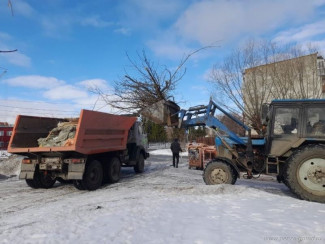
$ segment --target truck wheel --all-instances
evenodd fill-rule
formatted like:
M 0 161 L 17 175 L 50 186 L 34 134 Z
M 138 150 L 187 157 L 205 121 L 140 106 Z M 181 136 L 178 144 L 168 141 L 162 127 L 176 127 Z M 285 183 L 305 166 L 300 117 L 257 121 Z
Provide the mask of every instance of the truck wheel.
M 99 188 L 102 184 L 103 176 L 103 170 L 102 166 L 100 162 L 96 160 L 94 160 L 87 163 L 85 172 L 83 176 L 82 183 L 83 186 L 88 190 L 95 190 Z
M 207 185 L 224 184 L 235 184 L 236 180 L 237 180 L 237 176 L 234 172 L 230 165 L 227 164 L 221 161 L 210 161 L 205 168 L 203 173 L 203 177 L 204 181 Z
M 296 194 L 300 198 L 306 200 L 325 203 L 325 145 L 310 145 L 296 151 L 288 160 L 286 166 L 286 182 L 291 191 Z
M 69 184 L 73 183 L 73 180 L 66 180 L 60 177 L 57 177 L 56 180 L 60 182 L 62 184 Z
M 144 172 L 144 168 L 145 162 L 144 157 L 142 153 L 140 153 L 139 158 L 135 166 L 134 165 L 134 169 L 136 173 L 140 173 Z
M 39 181 L 35 181 L 34 179 L 27 179 L 25 180 L 28 186 L 35 189 L 40 188 L 40 186 Z
M 76 189 L 81 190 L 85 190 L 86 189 L 84 185 L 83 184 L 82 180 L 74 180 L 73 183 Z
M 109 183 L 115 183 L 119 181 L 120 177 L 121 165 L 120 161 L 117 157 L 113 157 L 110 161 L 107 168 L 107 178 Z
M 34 173 L 33 179 L 27 179 L 25 180 L 28 186 L 35 189 L 43 187 L 42 186 L 40 180 L 40 174 L 38 168 L 38 166 L 37 166 Z
M 46 174 L 46 175 L 42 172 L 39 173 L 40 186 L 41 188 L 45 188 L 46 189 L 52 188 L 56 181 L 55 177 L 53 180 L 52 177 L 50 175 Z

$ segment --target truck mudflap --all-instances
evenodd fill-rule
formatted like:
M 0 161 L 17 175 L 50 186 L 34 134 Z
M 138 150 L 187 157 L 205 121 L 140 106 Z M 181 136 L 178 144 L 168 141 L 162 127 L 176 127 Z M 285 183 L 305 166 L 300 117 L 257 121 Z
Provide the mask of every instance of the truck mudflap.
M 66 177 L 62 177 L 68 180 L 79 180 L 83 178 L 83 174 L 85 170 L 85 166 L 86 164 L 84 160 L 83 162 L 77 163 L 69 163 L 68 166 L 68 173 Z
M 36 167 L 36 164 L 35 163 L 27 164 L 22 163 L 21 166 L 21 171 L 19 175 L 19 179 L 33 179 Z

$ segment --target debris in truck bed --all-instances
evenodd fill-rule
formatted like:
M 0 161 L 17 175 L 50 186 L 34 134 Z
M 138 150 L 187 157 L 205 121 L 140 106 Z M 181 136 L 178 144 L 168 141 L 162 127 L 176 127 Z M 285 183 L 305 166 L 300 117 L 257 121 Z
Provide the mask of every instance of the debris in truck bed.
M 41 138 L 37 139 L 39 147 L 63 146 L 70 146 L 74 144 L 74 139 L 76 132 L 76 127 L 78 123 L 78 121 L 72 121 L 68 122 L 59 122 L 57 127 L 51 130 L 46 138 Z

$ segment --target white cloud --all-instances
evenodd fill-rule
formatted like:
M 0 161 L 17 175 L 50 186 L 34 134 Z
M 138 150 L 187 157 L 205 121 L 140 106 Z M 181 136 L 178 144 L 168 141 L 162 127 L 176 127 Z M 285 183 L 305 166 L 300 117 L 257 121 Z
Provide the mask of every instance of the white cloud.
M 149 47 L 158 55 L 169 57 L 174 51 L 173 49 L 179 50 L 181 42 L 185 48 L 191 45 L 205 46 L 217 42 L 224 45 L 240 37 L 242 38 L 256 36 L 265 35 L 280 28 L 293 26 L 308 22 L 315 16 L 315 12 L 319 6 L 325 4 L 325 0 L 313 0 L 309 1 L 301 0 L 273 0 L 275 1 L 263 0 L 258 1 L 250 0 L 243 1 L 235 0 L 204 0 L 200 1 L 193 1 L 178 17 L 170 27 L 157 33 L 155 38 L 148 41 Z M 320 27 L 319 33 L 325 28 Z M 306 35 L 309 33 L 300 33 Z
M 64 84 L 64 81 L 58 80 L 57 78 L 51 77 L 47 77 L 36 75 L 30 75 L 26 76 L 20 76 L 13 78 L 7 79 L 2 82 L 4 82 L 9 85 L 18 87 L 25 87 L 35 89 L 46 89 Z
M 71 100 L 86 97 L 88 96 L 87 92 L 84 90 L 72 85 L 64 85 L 62 86 L 58 86 L 44 92 L 43 96 L 49 99 L 58 100 L 62 99 Z
M 18 51 L 16 52 L 9 53 L 3 54 L 1 55 L 6 58 L 9 63 L 19 66 L 24 67 L 30 67 L 31 65 L 31 58 L 26 55 L 21 53 Z
M 22 53 L 19 50 L 15 52 L 4 53 L 0 53 L 0 57 L 3 61 L 1 62 L 7 62 L 13 64 L 17 66 L 26 67 L 30 67 L 31 65 L 31 58 L 26 55 Z M 1 32 L 0 32 L 0 50 L 9 51 L 9 50 L 13 50 L 17 49 L 12 47 L 16 44 L 13 44 L 13 42 L 12 38 L 9 34 Z M 10 45 L 5 44 L 10 42 Z
M 192 50 L 185 45 L 186 44 L 183 45 L 179 42 L 172 40 L 167 40 L 164 38 L 162 38 L 166 41 L 158 40 L 153 41 L 155 40 L 148 41 L 147 45 L 149 46 L 154 53 L 158 56 L 163 56 L 172 59 L 180 59 L 185 55 L 191 52 Z
M 85 26 L 90 26 L 98 28 L 102 28 L 110 26 L 114 24 L 113 22 L 109 22 L 102 19 L 98 16 L 94 16 L 86 18 L 81 21 L 81 24 Z
M 270 1 L 266 0 L 256 1 L 251 0 L 245 1 L 207 0 L 194 3 L 185 11 L 177 21 L 174 26 L 178 34 L 184 38 L 200 42 L 201 44 L 206 45 L 217 40 L 230 40 L 242 34 L 261 34 L 274 29 L 281 24 L 289 22 L 292 23 L 298 23 L 306 19 L 311 16 L 315 8 L 315 2 L 311 1 L 295 0 L 282 0 Z
M 53 77 L 47 77 L 36 75 L 32 75 L 28 76 L 21 76 L 1 81 L 10 86 L 17 87 L 15 95 L 18 97 L 26 97 L 27 93 L 29 98 L 35 97 L 39 98 L 43 96 L 43 100 L 31 101 L 26 101 L 19 98 L 12 97 L 4 99 L 0 99 L 0 105 L 1 109 L 0 114 L 0 121 L 5 121 L 10 123 L 14 123 L 16 116 L 20 114 L 49 117 L 77 117 L 79 114 L 81 109 L 86 109 L 118 114 L 118 111 L 108 106 L 104 100 L 99 96 L 88 91 L 89 87 L 96 86 L 103 90 L 103 92 L 109 92 L 111 88 L 107 82 L 103 79 L 93 79 L 85 80 L 72 84 L 68 84 L 64 81 Z M 18 89 L 21 88 L 30 88 L 30 90 L 22 89 Z
M 33 16 L 35 13 L 35 11 L 27 2 L 19 0 L 18 1 L 16 0 L 17 1 L 12 1 L 12 5 L 14 14 L 16 15 L 28 17 Z
M 325 33 L 325 21 L 323 20 L 310 24 L 304 25 L 298 28 L 295 28 L 280 32 L 274 40 L 274 41 L 279 42 L 286 43 L 293 42 L 297 42 L 306 40 L 310 40 L 316 36 L 320 35 Z
M 102 90 L 106 90 L 111 88 L 110 87 L 107 82 L 106 80 L 102 79 L 88 79 L 90 80 L 86 80 L 79 82 L 79 84 L 87 89 L 91 89 L 98 88 Z
M 0 39 L 2 40 L 6 40 L 7 41 L 12 39 L 11 35 L 9 35 L 9 34 L 4 32 L 0 32 Z
M 125 35 L 129 35 L 131 32 L 132 31 L 128 28 L 123 27 L 121 28 L 115 29 L 114 32 L 119 33 Z
M 79 113 L 80 113 L 80 109 L 76 108 L 76 109 L 71 106 L 71 103 L 55 103 L 44 101 L 37 100 L 33 101 L 29 100 L 22 100 L 18 98 L 11 97 L 6 99 L 0 99 L 0 108 L 1 106 L 0 115 L 0 121 L 4 121 L 13 124 L 15 121 L 17 115 L 25 115 L 47 117 L 56 117 L 60 118 L 69 117 L 78 117 Z

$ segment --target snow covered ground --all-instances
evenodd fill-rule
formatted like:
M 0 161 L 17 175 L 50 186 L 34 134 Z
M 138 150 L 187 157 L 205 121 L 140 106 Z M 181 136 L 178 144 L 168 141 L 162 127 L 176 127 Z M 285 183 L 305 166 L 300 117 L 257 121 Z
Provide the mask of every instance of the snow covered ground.
M 165 243 L 325 243 L 325 205 L 296 199 L 284 185 L 277 183 L 271 176 L 263 176 L 261 180 L 238 180 L 236 185 L 222 185 L 208 186 L 203 183 L 201 171 L 188 169 L 187 159 L 184 155 L 178 169 L 170 167 L 171 157 L 168 149 L 151 151 L 151 156 L 146 165 L 146 171 L 142 174 L 135 174 L 131 168 L 123 168 L 122 177 L 119 183 L 104 186 L 100 189 L 92 192 L 76 190 L 72 185 L 63 185 L 58 183 L 51 189 L 32 189 L 15 177 L 0 177 L 0 243 Z M 0 160 L 0 175 L 3 165 Z

